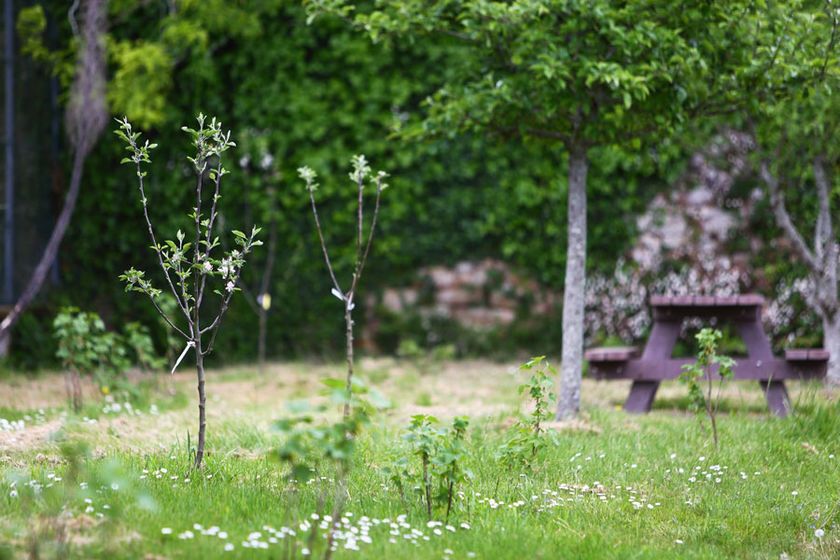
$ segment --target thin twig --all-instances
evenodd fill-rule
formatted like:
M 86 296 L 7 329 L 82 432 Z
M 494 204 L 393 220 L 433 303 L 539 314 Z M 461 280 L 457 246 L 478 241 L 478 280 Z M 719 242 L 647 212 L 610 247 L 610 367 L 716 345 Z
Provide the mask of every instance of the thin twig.
M 364 268 L 372 242 L 377 221 L 380 205 L 380 198 L 382 190 L 382 180 L 380 177 L 377 181 L 377 192 L 372 220 L 367 240 L 365 249 L 358 267 L 358 271 L 351 288 L 351 294 L 355 292 L 356 283 Z
M 152 294 L 148 290 L 141 286 L 142 291 L 149 297 L 155 308 L 160 315 L 171 328 L 176 331 L 187 339 L 192 338 L 175 325 L 165 313 L 160 308 Z
M 139 189 L 141 194 L 144 216 L 152 243 L 152 246 L 158 257 L 159 264 L 164 273 L 167 281 L 179 307 L 189 322 L 190 318 L 188 309 L 188 302 L 182 302 L 179 297 L 176 289 L 172 281 L 167 268 L 164 263 L 160 248 L 157 242 L 149 216 L 147 205 L 148 201 L 144 191 L 143 177 L 139 161 L 136 165 L 139 181 Z
M 321 246 L 328 270 L 336 290 L 343 295 L 342 291 L 334 273 L 333 269 L 326 246 L 325 241 L 314 198 L 313 189 L 308 188 L 310 199 L 317 230 L 320 240 Z

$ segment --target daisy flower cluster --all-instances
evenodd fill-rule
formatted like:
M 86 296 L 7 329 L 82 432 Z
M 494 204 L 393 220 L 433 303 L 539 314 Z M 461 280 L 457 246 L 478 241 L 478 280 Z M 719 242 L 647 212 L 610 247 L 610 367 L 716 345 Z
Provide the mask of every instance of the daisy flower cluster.
M 4 418 L 0 418 L 0 432 L 4 432 L 22 431 L 26 429 L 27 423 L 42 424 L 46 422 L 46 411 L 42 408 L 33 414 L 27 414 L 17 420 L 8 420 Z
M 371 517 L 363 515 L 356 518 L 353 512 L 345 512 L 340 518 L 314 513 L 296 525 L 276 528 L 270 525 L 263 525 L 257 530 L 250 531 L 242 540 L 232 538 L 229 533 L 216 526 L 206 528 L 195 522 L 191 528 L 178 532 L 168 526 L 161 528 L 160 532 L 163 538 L 176 538 L 184 540 L 206 537 L 220 540 L 220 549 L 230 553 L 238 548 L 267 550 L 279 544 L 285 544 L 288 539 L 294 539 L 302 556 L 310 556 L 309 541 L 312 534 L 324 541 L 328 540 L 330 528 L 334 532 L 330 550 L 361 551 L 362 547 L 374 544 L 375 539 L 386 539 L 390 545 L 410 544 L 416 546 L 442 539 L 448 534 L 471 530 L 469 523 L 462 523 L 457 527 L 437 520 L 428 521 L 424 525 L 414 526 L 409 522 L 407 514 L 401 514 L 392 519 Z M 444 551 L 444 557 L 452 556 L 453 551 L 447 547 Z M 469 551 L 466 557 L 471 558 L 476 555 Z

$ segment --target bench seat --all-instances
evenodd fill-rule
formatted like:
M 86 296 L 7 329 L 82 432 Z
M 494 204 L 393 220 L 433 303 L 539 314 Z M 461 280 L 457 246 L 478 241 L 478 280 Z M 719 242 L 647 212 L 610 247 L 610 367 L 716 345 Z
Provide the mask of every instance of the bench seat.
M 614 380 L 655 381 L 673 380 L 679 378 L 684 366 L 697 362 L 695 358 L 647 359 L 640 359 L 638 348 L 632 347 L 594 348 L 587 351 L 584 355 L 589 362 L 589 375 L 596 379 Z M 765 382 L 774 381 L 820 379 L 824 378 L 827 372 L 828 352 L 822 349 L 788 349 L 785 354 L 785 358 L 774 358 L 767 360 L 757 360 L 746 357 L 737 357 L 734 369 L 734 380 L 753 380 Z
M 589 349 L 585 353 L 585 359 L 591 362 L 607 362 L 626 361 L 630 359 L 638 358 L 640 354 L 639 347 L 627 346 L 625 347 L 597 347 Z

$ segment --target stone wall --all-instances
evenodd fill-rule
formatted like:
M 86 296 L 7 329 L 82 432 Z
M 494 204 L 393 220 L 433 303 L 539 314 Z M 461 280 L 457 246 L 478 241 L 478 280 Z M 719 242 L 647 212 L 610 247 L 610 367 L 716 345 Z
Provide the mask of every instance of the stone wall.
M 363 336 L 365 346 L 371 345 L 378 325 L 374 310 L 379 306 L 392 313 L 415 312 L 422 316 L 449 319 L 466 328 L 480 330 L 509 325 L 519 318 L 534 316 L 550 316 L 554 311 L 555 305 L 561 302 L 560 296 L 541 288 L 536 281 L 515 273 L 511 268 L 500 260 L 486 259 L 479 261 L 463 261 L 452 267 L 430 266 L 417 270 L 416 279 L 410 286 L 387 288 L 379 295 L 370 297 L 367 302 L 368 317 L 366 322 L 367 328 Z

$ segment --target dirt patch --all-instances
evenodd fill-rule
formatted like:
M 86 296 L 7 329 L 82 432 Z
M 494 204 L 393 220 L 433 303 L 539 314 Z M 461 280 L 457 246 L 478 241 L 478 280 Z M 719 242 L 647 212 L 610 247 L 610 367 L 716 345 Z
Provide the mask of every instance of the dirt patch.
M 0 431 L 0 452 L 19 452 L 25 450 L 29 450 L 42 448 L 48 445 L 52 436 L 63 427 L 63 422 L 59 420 L 54 420 L 41 424 L 27 427 L 23 430 L 9 431 Z
M 414 365 L 389 358 L 366 358 L 358 361 L 359 376 L 381 392 L 392 402 L 392 409 L 379 418 L 383 423 L 399 427 L 404 426 L 413 414 L 430 414 L 446 423 L 456 415 L 468 415 L 474 420 L 514 418 L 518 411 L 529 412 L 524 398 L 517 390 L 527 376 L 518 370 L 519 362 L 498 363 L 482 360 L 452 361 L 435 364 L 422 370 Z M 295 363 L 271 364 L 262 373 L 252 366 L 209 370 L 207 378 L 208 435 L 236 439 L 240 432 L 254 442 L 262 437 L 250 438 L 253 432 L 267 434 L 271 423 L 285 414 L 285 404 L 291 400 L 317 401 L 325 378 L 344 378 L 344 364 Z M 194 435 L 197 427 L 197 404 L 194 373 L 185 368 L 164 383 L 188 395 L 190 404 L 185 408 L 153 414 L 144 409 L 142 415 L 102 414 L 94 424 L 58 419 L 17 431 L 0 432 L 0 460 L 17 461 L 19 452 L 35 450 L 48 451 L 51 435 L 63 427 L 70 436 L 83 437 L 102 450 L 118 448 L 141 452 L 163 449 L 186 438 L 187 431 Z M 0 395 L 0 405 L 22 410 L 66 406 L 63 381 L 59 374 L 41 376 L 33 381 L 16 375 Z M 583 379 L 581 394 L 583 414 L 576 420 L 550 425 L 559 430 L 600 433 L 602 428 L 586 416 L 586 411 L 621 409 L 631 384 L 625 381 L 611 382 Z M 738 408 L 766 413 L 766 405 L 758 384 L 734 382 L 723 387 L 722 397 Z M 685 414 L 687 388 L 676 382 L 662 383 L 657 398 L 660 408 L 654 413 Z M 807 400 L 813 386 L 790 383 L 789 390 L 794 403 L 801 398 Z M 89 382 L 86 386 L 91 402 L 101 402 L 102 397 Z M 639 430 L 633 416 L 622 419 L 624 430 Z

